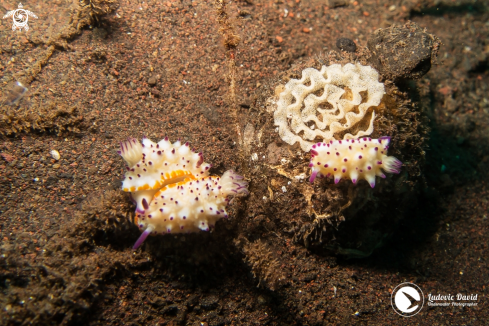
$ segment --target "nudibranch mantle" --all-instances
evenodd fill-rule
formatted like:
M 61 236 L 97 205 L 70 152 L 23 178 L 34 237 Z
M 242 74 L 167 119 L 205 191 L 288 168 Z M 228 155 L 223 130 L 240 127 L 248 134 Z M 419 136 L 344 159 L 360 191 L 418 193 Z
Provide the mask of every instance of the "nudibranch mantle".
M 121 143 L 121 149 L 118 153 L 123 157 L 127 164 L 127 171 L 122 186 L 123 191 L 130 193 L 137 206 L 137 212 L 144 213 L 155 193 L 161 188 L 167 185 L 179 182 L 190 176 L 197 178 L 205 177 L 209 175 L 208 169 L 212 166 L 204 162 L 202 153 L 196 153 L 189 148 L 188 142 L 183 144 L 179 141 L 172 144 L 167 137 L 157 143 L 143 136 L 142 145 L 138 140 L 131 138 Z
M 335 140 L 324 143 L 318 143 L 312 146 L 310 166 L 312 170 L 310 180 L 311 184 L 317 176 L 332 176 L 336 184 L 343 178 L 350 178 L 354 184 L 361 179 L 365 179 L 373 189 L 375 185 L 375 176 L 386 178 L 382 170 L 388 173 L 399 173 L 402 163 L 396 158 L 392 156 L 386 156 L 390 141 L 390 137 L 382 137 L 378 139 L 366 138 L 366 137 L 357 139 Z
M 137 214 L 137 226 L 144 231 L 134 246 L 134 250 L 140 246 L 149 234 L 188 233 L 201 231 L 207 231 L 216 224 L 217 220 L 229 217 L 225 209 L 228 203 L 227 195 L 237 194 L 248 194 L 247 182 L 233 171 L 229 170 L 224 173 L 222 177 L 212 176 L 197 178 L 190 176 L 179 182 L 164 187 L 156 193 L 144 214 Z

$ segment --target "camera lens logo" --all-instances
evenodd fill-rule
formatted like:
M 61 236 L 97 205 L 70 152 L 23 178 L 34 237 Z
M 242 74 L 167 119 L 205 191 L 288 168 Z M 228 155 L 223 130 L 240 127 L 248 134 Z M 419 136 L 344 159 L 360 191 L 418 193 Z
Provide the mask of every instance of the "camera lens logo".
M 416 315 L 423 308 L 424 302 L 424 295 L 421 289 L 416 285 L 410 282 L 406 282 L 399 285 L 395 288 L 391 295 L 391 304 L 394 310 L 400 315 L 404 317 L 410 317 Z

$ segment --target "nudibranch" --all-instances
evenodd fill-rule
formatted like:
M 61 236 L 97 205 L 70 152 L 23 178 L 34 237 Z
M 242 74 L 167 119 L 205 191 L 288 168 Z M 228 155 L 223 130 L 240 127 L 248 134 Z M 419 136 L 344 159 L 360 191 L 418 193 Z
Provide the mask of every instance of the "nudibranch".
M 399 173 L 403 162 L 392 156 L 386 156 L 390 141 L 390 137 L 381 137 L 378 139 L 364 138 L 340 140 L 335 140 L 324 143 L 318 143 L 312 146 L 311 152 L 311 159 L 309 167 L 313 170 L 310 179 L 311 184 L 317 176 L 333 177 L 335 184 L 344 178 L 350 178 L 354 184 L 359 180 L 364 179 L 369 183 L 372 188 L 375 186 L 376 175 L 385 178 L 383 171 L 387 173 Z
M 127 170 L 122 187 L 123 191 L 130 192 L 132 197 L 136 204 L 138 213 L 143 213 L 149 208 L 149 204 L 157 191 L 164 186 L 182 181 L 191 175 L 196 178 L 200 178 L 208 176 L 211 165 L 204 162 L 202 153 L 197 153 L 191 150 L 188 142 L 183 144 L 179 141 L 172 144 L 167 137 L 156 143 L 143 136 L 142 144 L 134 138 L 130 138 L 120 144 L 121 150 L 117 152 L 123 157 L 127 164 Z
M 137 214 L 137 225 L 143 232 L 132 249 L 137 249 L 150 234 L 187 233 L 202 231 L 209 231 L 209 228 L 214 226 L 217 220 L 228 217 L 225 207 L 228 203 L 227 195 L 236 194 L 248 194 L 247 184 L 242 177 L 230 170 L 224 173 L 222 177 L 210 176 L 197 178 L 191 175 L 187 176 L 183 181 L 167 185 L 156 192 L 146 212 Z
M 190 149 L 188 142 L 183 144 L 179 141 L 171 144 L 167 137 L 156 144 L 144 136 L 141 143 L 132 137 L 120 144 L 121 148 L 118 152 L 127 163 L 127 170 L 122 186 L 122 191 L 129 192 L 136 205 L 137 224 L 142 233 L 132 249 L 137 249 L 150 234 L 185 233 L 196 232 L 200 230 L 207 231 L 214 226 L 218 219 L 228 217 L 225 207 L 228 203 L 228 195 L 248 195 L 247 184 L 241 176 L 230 170 L 225 172 L 222 177 L 208 175 L 211 165 L 204 162 L 203 155 Z

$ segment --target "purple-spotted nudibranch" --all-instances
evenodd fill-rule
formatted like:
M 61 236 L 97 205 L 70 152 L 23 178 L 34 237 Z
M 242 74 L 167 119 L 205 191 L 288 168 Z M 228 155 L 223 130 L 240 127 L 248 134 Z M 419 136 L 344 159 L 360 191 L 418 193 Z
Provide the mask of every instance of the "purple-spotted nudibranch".
M 362 179 L 366 180 L 372 188 L 375 186 L 376 175 L 385 178 L 383 171 L 387 173 L 399 173 L 402 163 L 396 158 L 392 156 L 387 156 L 388 145 L 390 141 L 390 137 L 382 137 L 378 139 L 364 138 L 357 139 L 337 140 L 324 143 L 318 143 L 312 146 L 310 166 L 312 171 L 310 182 L 312 183 L 317 176 L 333 177 L 336 184 L 343 178 L 350 178 L 354 184 Z
M 220 218 L 228 218 L 226 207 L 228 203 L 227 195 L 242 194 L 248 194 L 247 184 L 241 176 L 230 170 L 224 173 L 222 177 L 212 176 L 197 178 L 189 176 L 182 181 L 165 186 L 156 193 L 144 214 L 137 214 L 137 225 L 143 232 L 135 244 L 133 249 L 137 249 L 150 234 L 161 234 L 188 233 L 201 231 L 208 231 Z
M 122 187 L 123 191 L 130 192 L 132 197 L 136 204 L 138 213 L 144 213 L 153 197 L 158 190 L 166 185 L 179 182 L 191 175 L 197 178 L 208 176 L 211 165 L 204 162 L 202 153 L 197 153 L 191 150 L 188 142 L 183 144 L 179 141 L 172 144 L 166 137 L 156 144 L 149 139 L 143 136 L 142 145 L 138 140 L 131 138 L 121 143 L 119 153 L 127 163 L 127 170 Z
M 136 205 L 137 224 L 142 233 L 132 249 L 137 249 L 150 234 L 186 233 L 195 232 L 200 230 L 207 231 L 214 226 L 218 219 L 228 217 L 225 207 L 228 203 L 227 196 L 237 194 L 248 194 L 247 183 L 241 176 L 230 170 L 225 172 L 222 177 L 209 176 L 210 164 L 205 163 L 202 154 L 190 150 L 188 143 L 183 144 L 179 141 L 171 144 L 167 137 L 156 144 L 144 136 L 142 143 L 133 138 L 121 143 L 121 149 L 119 153 L 127 163 L 127 170 L 122 187 L 123 191 L 129 192 Z

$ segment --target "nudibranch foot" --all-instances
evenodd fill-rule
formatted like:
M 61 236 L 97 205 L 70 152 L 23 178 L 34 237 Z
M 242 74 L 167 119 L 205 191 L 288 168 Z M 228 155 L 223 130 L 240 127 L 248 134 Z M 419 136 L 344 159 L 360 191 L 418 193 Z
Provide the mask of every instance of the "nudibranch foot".
M 392 156 L 386 156 L 390 141 L 390 137 L 385 136 L 378 139 L 373 139 L 365 137 L 357 139 L 335 140 L 324 143 L 318 143 L 312 146 L 311 152 L 311 160 L 309 165 L 312 171 L 310 182 L 312 183 L 317 176 L 332 176 L 336 185 L 341 179 L 350 178 L 355 185 L 359 180 L 365 179 L 373 189 L 376 183 L 376 175 L 382 178 L 386 177 L 382 171 L 389 173 L 400 173 L 402 162 Z

